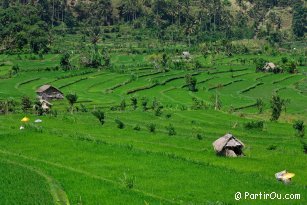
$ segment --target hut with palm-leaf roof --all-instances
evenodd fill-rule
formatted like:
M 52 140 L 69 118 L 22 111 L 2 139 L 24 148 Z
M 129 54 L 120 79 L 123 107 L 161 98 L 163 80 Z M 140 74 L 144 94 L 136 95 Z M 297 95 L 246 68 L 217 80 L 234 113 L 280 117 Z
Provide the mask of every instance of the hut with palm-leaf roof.
M 231 134 L 227 134 L 217 139 L 213 144 L 213 146 L 215 151 L 218 155 L 231 157 L 244 156 L 242 149 L 243 149 L 245 145 L 239 140 Z

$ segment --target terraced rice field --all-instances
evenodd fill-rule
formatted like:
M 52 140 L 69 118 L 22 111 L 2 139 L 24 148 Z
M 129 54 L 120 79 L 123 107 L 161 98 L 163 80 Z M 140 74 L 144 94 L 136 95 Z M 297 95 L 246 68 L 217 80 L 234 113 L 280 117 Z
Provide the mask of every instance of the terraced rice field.
M 172 70 L 168 72 L 161 72 L 153 68 L 134 65 L 132 59 L 138 62 L 147 63 L 146 56 L 113 56 L 114 63 L 126 65 L 125 70 L 118 71 L 81 69 L 65 72 L 60 70 L 46 71 L 45 67 L 53 67 L 57 65 L 58 55 L 51 55 L 41 62 L 30 60 L 20 64 L 21 71 L 13 77 L 0 80 L 0 98 L 13 98 L 19 101 L 22 95 L 27 95 L 34 99 L 36 89 L 43 84 L 51 84 L 61 89 L 65 94 L 76 93 L 79 97 L 76 106 L 80 108 L 82 103 L 90 111 L 101 107 L 106 113 L 106 121 L 103 127 L 90 112 L 77 112 L 73 115 L 66 112 L 68 105 L 67 100 L 53 101 L 53 108 L 59 112 L 56 117 L 51 115 L 39 116 L 28 114 L 30 121 L 25 130 L 19 130 L 20 120 L 25 115 L 20 113 L 0 116 L 0 191 L 1 202 L 6 204 L 14 200 L 18 204 L 167 204 L 307 204 L 307 194 L 306 188 L 307 176 L 306 165 L 307 159 L 302 148 L 301 139 L 296 137 L 291 122 L 297 118 L 306 120 L 306 108 L 307 94 L 304 89 L 306 78 L 303 74 L 280 74 L 256 73 L 251 65 L 232 66 L 223 66 L 224 60 L 220 60 L 219 65 L 215 65 L 215 69 L 203 68 L 196 70 Z M 232 159 L 216 156 L 211 143 L 226 133 L 232 133 L 245 143 L 245 157 Z M 243 192 L 257 193 L 300 194 L 301 200 L 247 200 L 235 201 L 234 194 L 239 191 Z M 273 91 L 278 92 L 282 98 L 291 100 L 280 122 L 269 122 L 269 102 Z M 216 94 L 220 95 L 223 110 L 217 111 L 211 108 L 200 110 L 192 110 L 193 96 L 209 104 Z M 148 108 L 155 97 L 164 106 L 162 116 L 156 116 L 152 110 L 143 111 L 141 104 L 141 97 L 149 98 Z M 274 173 L 286 169 L 296 174 L 291 184 L 285 185 L 275 180 Z M 265 130 L 246 130 L 243 124 L 256 118 L 265 120 Z M 197 92 L 188 91 L 185 80 L 185 74 L 193 74 L 197 80 Z M 248 106 L 255 104 L 257 98 L 262 98 L 265 104 L 264 114 L 257 115 L 257 108 Z M 123 99 L 128 105 L 125 111 L 111 110 L 113 106 L 118 106 Z M 138 108 L 134 111 L 129 103 L 132 95 L 138 98 Z M 171 123 L 176 131 L 176 135 L 170 137 L 166 128 Z M 114 119 L 120 119 L 125 125 L 124 129 L 118 129 Z M 156 126 L 155 132 L 150 132 L 147 126 L 153 122 Z M 41 124 L 32 123 L 38 118 L 43 119 Z M 231 108 L 241 108 L 229 115 Z M 10 57 L 9 61 L 14 61 L 14 57 Z M 134 130 L 137 125 L 140 129 Z

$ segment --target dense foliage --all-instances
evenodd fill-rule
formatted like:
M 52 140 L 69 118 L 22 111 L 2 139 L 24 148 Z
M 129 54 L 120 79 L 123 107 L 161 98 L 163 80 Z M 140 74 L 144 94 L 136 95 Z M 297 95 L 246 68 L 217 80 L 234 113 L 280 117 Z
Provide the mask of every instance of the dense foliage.
M 110 25 L 115 26 L 126 23 L 130 24 L 135 29 L 150 29 L 152 37 L 163 40 L 182 41 L 190 45 L 201 42 L 222 39 L 239 39 L 256 37 L 258 38 L 267 37 L 269 41 L 273 43 L 280 42 L 288 36 L 281 31 L 281 17 L 269 10 L 275 7 L 283 7 L 285 8 L 289 6 L 293 8 L 292 30 L 294 35 L 298 37 L 303 37 L 305 33 L 306 15 L 306 9 L 302 1 L 284 1 L 280 0 L 264 1 L 251 0 L 247 1 L 238 0 L 234 3 L 227 0 L 203 0 L 199 1 L 189 0 L 156 0 L 152 1 L 146 0 L 128 0 L 114 1 L 110 0 L 88 1 L 64 1 L 56 0 L 50 1 L 46 0 L 34 1 L 14 1 L 2 0 L 0 4 L 0 43 L 1 41 L 0 51 L 14 51 L 23 49 L 27 49 L 36 53 L 42 52 L 47 52 L 56 34 L 64 34 L 66 31 L 71 33 L 80 31 L 84 33 L 92 36 L 92 43 L 96 44 L 99 39 L 101 31 L 98 26 L 106 26 Z M 104 52 L 105 64 L 109 66 L 109 59 L 108 54 Z M 240 10 L 234 10 L 233 6 L 238 6 Z M 266 31 L 260 29 L 264 24 L 266 28 Z M 113 31 L 118 31 L 118 27 L 114 27 Z M 58 27 L 62 32 L 56 32 Z M 268 19 L 264 21 L 266 14 Z

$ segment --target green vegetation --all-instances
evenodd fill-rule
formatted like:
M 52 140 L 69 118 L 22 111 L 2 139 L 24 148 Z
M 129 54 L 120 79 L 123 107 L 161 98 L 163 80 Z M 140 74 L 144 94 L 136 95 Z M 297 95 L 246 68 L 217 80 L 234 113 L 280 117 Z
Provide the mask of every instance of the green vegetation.
M 74 105 L 77 101 L 78 97 L 76 94 L 68 94 L 65 96 L 69 103 L 70 107 L 70 110 L 72 114 L 74 110 Z
M 103 111 L 99 110 L 96 110 L 91 113 L 98 119 L 102 126 L 105 122 L 105 115 Z
M 297 136 L 302 137 L 304 136 L 305 132 L 305 128 L 304 121 L 298 120 L 299 121 L 295 121 L 293 125 L 294 130 L 295 128 L 296 134 Z
M 0 198 L 0 204 L 108 204 L 112 205 L 153 204 L 307 204 L 306 186 L 307 178 L 306 162 L 307 144 L 305 133 L 307 90 L 306 70 L 307 66 L 305 34 L 306 6 L 302 0 L 267 0 L 209 0 L 156 0 L 148 1 L 138 0 L 54 1 L 0 0 Z M 217 156 L 212 146 L 213 141 L 230 132 L 244 143 L 244 157 L 230 158 Z M 301 200 L 235 200 L 234 195 L 237 191 L 255 193 L 301 194 Z M 36 89 L 47 84 L 58 88 L 66 98 L 59 100 L 51 100 L 48 108 L 37 98 Z M 273 174 L 285 169 L 296 174 L 290 183 L 286 185 L 276 180 Z M 267 69 L 263 68 L 271 62 L 277 66 Z M 20 122 L 25 116 L 29 118 L 30 122 Z

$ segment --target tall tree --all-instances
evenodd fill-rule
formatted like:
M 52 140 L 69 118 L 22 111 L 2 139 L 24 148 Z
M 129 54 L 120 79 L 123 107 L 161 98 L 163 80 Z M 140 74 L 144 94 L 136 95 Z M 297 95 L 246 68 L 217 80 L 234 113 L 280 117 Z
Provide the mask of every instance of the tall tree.
M 305 6 L 304 8 L 304 3 L 300 0 L 299 0 L 294 4 L 293 13 L 293 30 L 294 34 L 298 37 L 303 37 L 306 31 L 307 17 L 307 10 Z
M 281 97 L 276 94 L 275 93 L 272 97 L 271 102 L 271 107 L 272 111 L 271 118 L 272 121 L 277 121 L 279 118 L 282 111 L 282 109 L 284 105 L 284 101 Z

